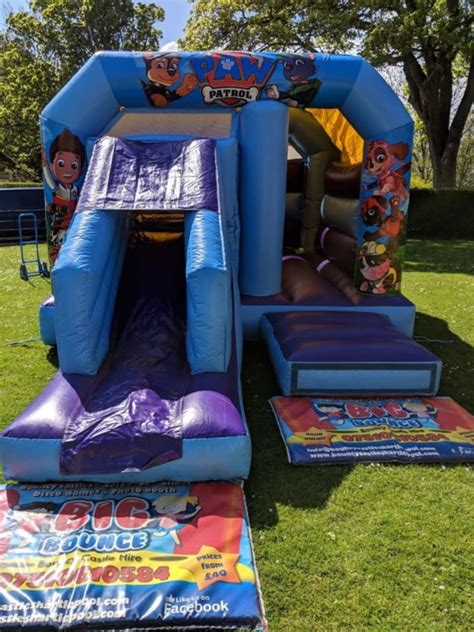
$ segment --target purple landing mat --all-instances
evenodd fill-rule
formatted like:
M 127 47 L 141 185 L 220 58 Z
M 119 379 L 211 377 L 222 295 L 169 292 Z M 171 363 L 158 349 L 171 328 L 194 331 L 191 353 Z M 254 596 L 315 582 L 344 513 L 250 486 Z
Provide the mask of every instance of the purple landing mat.
M 202 210 L 218 211 L 215 156 L 215 141 L 208 139 L 203 139 L 188 141 L 165 141 L 149 143 L 125 140 L 106 136 L 96 141 L 79 200 L 77 211 L 101 209 L 152 210 L 177 210 L 181 211 Z
M 62 474 L 95 474 L 142 470 L 181 457 L 183 439 L 242 436 L 246 433 L 239 402 L 237 356 L 234 343 L 228 373 L 208 373 L 191 376 L 186 359 L 185 340 L 186 305 L 185 293 L 184 246 L 182 237 L 160 240 L 147 239 L 140 234 L 132 236 L 124 266 L 115 311 L 110 352 L 97 376 L 67 375 L 57 374 L 40 395 L 4 432 L 4 436 L 18 438 L 63 439 L 60 465 Z

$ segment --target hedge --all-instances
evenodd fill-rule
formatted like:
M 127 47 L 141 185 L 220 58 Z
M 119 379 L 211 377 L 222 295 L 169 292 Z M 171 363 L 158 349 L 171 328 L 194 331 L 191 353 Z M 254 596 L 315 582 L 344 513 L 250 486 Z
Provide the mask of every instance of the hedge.
M 414 238 L 429 238 L 448 239 L 455 238 L 474 239 L 474 190 L 443 190 L 435 191 L 431 189 L 411 189 L 408 219 L 408 236 Z M 22 183 L 15 183 L 15 186 L 26 186 Z M 28 183 L 29 186 L 38 186 L 38 184 Z
M 428 189 L 411 189 L 410 204 L 408 215 L 408 236 L 412 238 L 428 238 L 449 239 L 453 238 L 474 239 L 474 190 L 442 190 L 436 191 Z

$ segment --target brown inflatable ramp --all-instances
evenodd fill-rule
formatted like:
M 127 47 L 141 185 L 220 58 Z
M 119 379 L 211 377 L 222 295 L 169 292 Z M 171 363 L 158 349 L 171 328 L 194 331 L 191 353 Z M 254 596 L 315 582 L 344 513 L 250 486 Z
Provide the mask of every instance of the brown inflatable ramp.
M 361 298 L 355 290 L 352 277 L 348 275 L 345 271 L 341 269 L 331 260 L 318 253 L 311 253 L 308 257 L 308 259 L 314 267 L 318 275 L 335 287 L 341 292 L 356 306 L 360 302 Z

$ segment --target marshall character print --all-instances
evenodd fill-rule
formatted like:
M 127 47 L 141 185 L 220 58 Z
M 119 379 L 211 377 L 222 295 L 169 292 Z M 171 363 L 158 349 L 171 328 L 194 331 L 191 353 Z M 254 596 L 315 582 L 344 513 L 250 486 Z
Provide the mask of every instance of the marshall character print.
M 52 191 L 52 203 L 47 206 L 48 236 L 48 252 L 51 265 L 53 265 L 57 257 L 76 207 L 79 191 L 77 183 L 81 176 L 85 160 L 85 150 L 80 138 L 66 128 L 52 141 L 49 152 L 49 161 L 44 149 L 42 153 L 44 181 Z

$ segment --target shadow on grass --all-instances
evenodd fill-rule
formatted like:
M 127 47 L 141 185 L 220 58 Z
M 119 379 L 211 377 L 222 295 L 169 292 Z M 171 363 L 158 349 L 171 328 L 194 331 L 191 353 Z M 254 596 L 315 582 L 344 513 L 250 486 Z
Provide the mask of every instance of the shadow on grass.
M 47 361 L 53 366 L 57 369 L 59 369 L 59 362 L 57 352 L 57 348 L 56 346 L 52 346 L 48 348 L 48 350 L 46 356 Z
M 243 375 L 244 404 L 251 433 L 253 450 L 252 470 L 245 488 L 252 526 L 257 529 L 265 529 L 278 523 L 277 504 L 302 509 L 324 508 L 334 491 L 350 473 L 354 466 L 346 465 L 297 467 L 288 463 L 286 452 L 272 412 L 268 403 L 269 398 L 280 393 L 265 347 L 258 343 L 247 343 L 245 347 Z M 451 397 L 470 411 L 474 411 L 474 394 L 471 387 L 474 382 L 474 357 L 473 348 L 451 331 L 445 321 L 419 312 L 416 319 L 415 336 L 421 338 L 417 341 L 443 360 L 443 369 L 439 395 Z
M 247 500 L 251 517 L 252 526 L 257 529 L 268 528 L 278 522 L 277 504 L 301 508 L 323 508 L 333 492 L 353 469 L 351 465 L 343 466 L 298 468 L 288 463 L 286 452 L 275 420 L 267 399 L 280 393 L 265 346 L 259 343 L 246 343 L 245 348 L 243 374 L 242 378 L 244 395 L 244 403 L 251 434 L 253 455 L 252 468 L 249 480 L 245 486 Z
M 454 273 L 474 274 L 474 241 L 425 241 L 412 239 L 407 242 L 404 268 L 406 271 L 421 272 Z
M 472 387 L 474 380 L 474 348 L 450 330 L 447 322 L 424 313 L 416 313 L 414 337 L 417 341 L 428 349 L 442 360 L 443 366 L 439 395 L 448 396 L 454 399 L 460 404 L 472 412 L 474 408 L 474 393 Z

